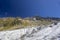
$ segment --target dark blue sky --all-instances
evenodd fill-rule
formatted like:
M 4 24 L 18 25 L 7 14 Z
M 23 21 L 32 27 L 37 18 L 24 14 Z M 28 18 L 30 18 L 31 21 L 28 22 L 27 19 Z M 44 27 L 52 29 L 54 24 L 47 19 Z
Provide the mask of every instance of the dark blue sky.
M 36 16 L 37 15 L 46 17 L 44 16 L 49 16 L 53 17 L 51 16 L 56 17 L 60 17 L 60 0 L 0 0 L 0 17 L 9 16 L 19 16 L 23 17 L 32 16 Z

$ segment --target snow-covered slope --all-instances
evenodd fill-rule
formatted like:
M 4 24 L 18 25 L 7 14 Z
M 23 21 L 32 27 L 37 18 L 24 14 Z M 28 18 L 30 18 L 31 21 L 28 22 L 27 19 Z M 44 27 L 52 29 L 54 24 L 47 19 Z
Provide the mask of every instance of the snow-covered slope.
M 41 29 L 41 27 L 33 28 L 32 31 L 27 31 L 27 35 L 26 33 L 25 36 L 22 37 L 22 40 L 60 40 L 60 23 L 59 23 L 56 25 L 52 24 L 51 26 L 53 27 L 46 27 Z M 31 29 L 30 28 L 30 30 L 31 30 Z
M 56 25 L 52 24 L 51 26 L 53 27 L 48 27 L 51 25 L 46 26 L 45 28 L 45 26 L 39 27 L 41 26 L 36 27 L 28 28 L 16 30 L 8 31 L 1 31 L 0 34 L 0 40 L 60 40 L 60 23 L 59 23 Z
M 19 29 L 21 30 L 17 30 L 7 31 L 1 31 L 0 34 L 0 40 L 20 40 L 20 37 L 26 33 L 25 30 L 27 29 Z

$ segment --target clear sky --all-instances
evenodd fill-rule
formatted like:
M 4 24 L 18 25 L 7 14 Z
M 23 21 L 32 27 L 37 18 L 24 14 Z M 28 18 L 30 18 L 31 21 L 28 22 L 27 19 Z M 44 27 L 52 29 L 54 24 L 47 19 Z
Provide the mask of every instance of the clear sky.
M 19 16 L 23 17 L 32 16 L 36 16 L 37 15 L 42 16 L 46 17 L 45 16 L 58 17 L 60 17 L 60 0 L 0 0 L 0 17 L 7 16 Z

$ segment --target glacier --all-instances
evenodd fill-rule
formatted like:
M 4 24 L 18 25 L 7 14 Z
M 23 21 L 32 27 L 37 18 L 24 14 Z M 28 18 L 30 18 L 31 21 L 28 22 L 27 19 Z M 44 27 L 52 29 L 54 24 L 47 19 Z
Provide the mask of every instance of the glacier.
M 0 31 L 0 40 L 60 40 L 60 22 L 58 22 L 57 25 L 54 25 L 54 23 L 46 26 L 42 25 L 44 26 L 39 26 L 26 28 L 14 30 L 6 31 Z M 53 27 L 50 27 L 51 26 Z

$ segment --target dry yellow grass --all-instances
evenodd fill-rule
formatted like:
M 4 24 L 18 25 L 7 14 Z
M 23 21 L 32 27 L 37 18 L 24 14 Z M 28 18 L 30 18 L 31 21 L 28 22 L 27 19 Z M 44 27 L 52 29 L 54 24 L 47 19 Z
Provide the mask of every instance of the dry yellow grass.
M 2 18 L 0 21 L 0 25 L 1 23 L 4 24 L 5 23 L 7 25 L 3 26 L 0 27 L 0 31 L 3 30 L 12 30 L 16 29 L 25 28 L 30 26 L 31 27 L 36 26 L 47 25 L 52 23 L 52 21 L 44 20 L 44 19 L 33 21 L 35 20 L 31 20 L 27 19 L 27 20 L 19 18 L 8 18 L 4 20 Z

